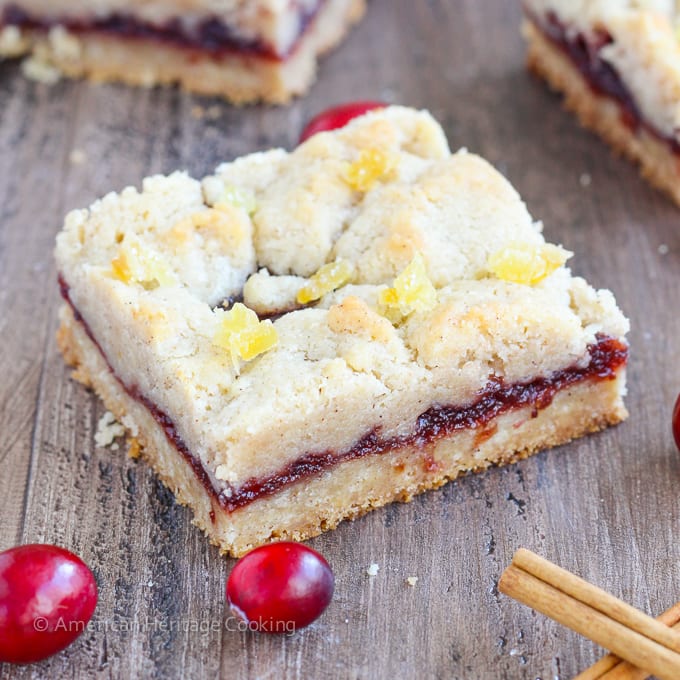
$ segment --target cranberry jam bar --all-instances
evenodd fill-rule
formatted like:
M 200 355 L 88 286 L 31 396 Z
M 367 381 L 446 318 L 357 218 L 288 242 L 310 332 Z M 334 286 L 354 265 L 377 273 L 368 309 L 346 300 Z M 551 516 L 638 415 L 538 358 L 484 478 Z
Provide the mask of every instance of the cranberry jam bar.
M 529 44 L 528 67 L 542 77 L 556 90 L 564 93 L 566 106 L 575 112 L 584 126 L 598 133 L 618 151 L 639 164 L 643 175 L 680 205 L 680 44 L 678 40 L 678 24 L 680 9 L 674 0 L 525 0 L 524 33 Z
M 188 90 L 202 94 L 223 96 L 235 102 L 262 100 L 279 104 L 307 90 L 315 76 L 317 57 L 338 43 L 352 24 L 360 19 L 365 7 L 365 0 L 146 0 L 142 3 L 123 0 L 68 0 L 60 2 L 49 0 L 0 0 L 0 56 L 12 57 L 30 53 L 29 72 L 42 73 L 56 70 L 70 77 L 85 76 L 97 81 L 119 81 L 142 86 L 178 83 Z
M 200 182 L 181 172 L 145 179 L 141 192 L 131 187 L 68 215 L 56 249 L 62 297 L 60 347 L 79 380 L 92 386 L 127 430 L 133 454 L 141 453 L 180 502 L 193 508 L 195 523 L 224 551 L 238 556 L 254 546 L 277 539 L 306 539 L 372 509 L 439 486 L 468 471 L 509 463 L 623 420 L 628 323 L 608 290 L 595 290 L 564 266 L 571 253 L 547 242 L 514 188 L 484 160 L 464 150 L 451 154 L 442 130 L 427 112 L 391 107 L 361 116 L 339 131 L 318 133 L 290 153 L 279 149 L 239 158 Z

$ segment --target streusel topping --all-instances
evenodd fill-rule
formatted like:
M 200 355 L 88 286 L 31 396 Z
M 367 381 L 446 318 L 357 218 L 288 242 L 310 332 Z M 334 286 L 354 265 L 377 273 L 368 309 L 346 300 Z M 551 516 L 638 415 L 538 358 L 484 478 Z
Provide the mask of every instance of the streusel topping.
M 120 379 L 133 386 L 171 417 L 190 450 L 221 480 L 232 484 L 276 470 L 306 452 L 348 449 L 378 426 L 383 437 L 407 434 L 418 416 L 434 404 L 468 404 L 492 377 L 517 383 L 589 361 L 588 348 L 600 333 L 621 338 L 629 326 L 609 291 L 596 291 L 564 267 L 568 252 L 547 243 L 514 188 L 486 162 L 464 150 L 451 154 L 442 130 L 428 113 L 393 106 L 358 118 L 342 130 L 316 135 L 290 153 L 280 150 L 255 154 L 224 165 L 201 183 L 182 173 L 145 180 L 142 192 L 129 188 L 96 202 L 89 210 L 72 212 L 58 238 L 57 259 L 73 300 Z M 371 165 L 359 185 L 348 181 L 348 169 L 378 152 L 391 161 L 378 172 Z M 351 422 L 339 422 L 333 413 L 353 413 Z

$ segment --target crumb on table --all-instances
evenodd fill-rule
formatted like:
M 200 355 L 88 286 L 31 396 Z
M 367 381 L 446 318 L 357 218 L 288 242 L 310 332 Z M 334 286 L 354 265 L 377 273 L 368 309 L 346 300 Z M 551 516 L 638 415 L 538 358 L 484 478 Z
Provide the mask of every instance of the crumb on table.
M 125 429 L 116 419 L 113 413 L 106 411 L 100 419 L 97 426 L 97 430 L 95 434 L 95 444 L 99 447 L 107 447 L 114 443 L 115 439 L 125 434 Z
M 21 66 L 24 76 L 30 80 L 40 83 L 49 85 L 53 85 L 61 79 L 61 74 L 59 70 L 51 64 L 34 56 L 26 58 L 23 62 Z
M 73 165 L 82 165 L 87 161 L 87 157 L 84 151 L 76 148 L 71 151 L 69 155 L 69 162 Z

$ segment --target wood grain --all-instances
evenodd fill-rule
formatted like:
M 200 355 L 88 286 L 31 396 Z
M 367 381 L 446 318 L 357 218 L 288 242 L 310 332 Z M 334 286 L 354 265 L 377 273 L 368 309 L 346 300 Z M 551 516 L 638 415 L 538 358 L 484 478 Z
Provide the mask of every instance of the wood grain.
M 95 569 L 101 594 L 93 629 L 63 654 L 36 666 L 0 669 L 1 678 L 139 677 L 368 678 L 569 678 L 592 663 L 601 653 L 593 644 L 497 593 L 495 583 L 517 547 L 527 547 L 654 615 L 680 598 L 679 459 L 670 435 L 670 410 L 680 384 L 678 286 L 680 271 L 680 213 L 559 108 L 559 100 L 524 72 L 517 2 L 373 0 L 367 18 L 342 49 L 325 61 L 312 95 L 287 109 L 259 108 L 236 109 L 169 90 L 151 92 L 73 82 L 50 87 L 23 81 L 16 64 L 0 64 L 0 482 L 0 548 L 31 541 L 57 542 L 79 553 Z M 544 220 L 547 236 L 576 252 L 573 268 L 597 285 L 612 288 L 631 319 L 630 420 L 621 426 L 513 466 L 466 478 L 405 505 L 390 506 L 311 542 L 335 566 L 337 596 L 320 622 L 292 637 L 267 637 L 225 629 L 224 582 L 230 566 L 190 523 L 190 517 L 142 464 L 94 446 L 93 433 L 102 408 L 92 394 L 71 382 L 53 343 L 58 301 L 52 257 L 53 240 L 65 212 L 152 173 L 184 168 L 199 176 L 209 172 L 220 161 L 272 145 L 293 146 L 305 119 L 334 102 L 370 96 L 430 108 L 444 123 L 453 147 L 465 146 L 494 162 L 513 182 L 536 217 Z M 196 103 L 221 106 L 217 120 L 196 120 L 190 113 Z M 69 163 L 70 151 L 81 149 L 88 159 L 81 166 Z M 382 567 L 375 578 L 365 574 L 373 561 Z M 419 576 L 416 587 L 406 586 L 407 576 Z

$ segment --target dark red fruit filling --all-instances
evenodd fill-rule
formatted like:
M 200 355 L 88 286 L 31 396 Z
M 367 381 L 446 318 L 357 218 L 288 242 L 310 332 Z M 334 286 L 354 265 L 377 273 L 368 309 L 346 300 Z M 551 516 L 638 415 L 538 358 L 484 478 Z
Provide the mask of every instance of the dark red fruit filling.
M 228 603 L 233 613 L 246 624 L 247 629 L 270 633 L 291 633 L 310 624 L 322 614 L 332 599 L 334 588 L 334 575 L 328 563 L 320 554 L 304 545 L 291 542 L 279 542 L 255 549 L 239 560 L 228 578 L 226 593 Z
M 384 108 L 388 105 L 377 101 L 358 101 L 337 106 L 326 110 L 317 115 L 307 124 L 302 133 L 300 139 L 300 143 L 302 143 L 315 134 L 325 131 L 329 131 L 342 128 L 355 118 L 373 110 Z
M 285 60 L 295 49 L 299 41 L 325 1 L 319 0 L 311 11 L 300 10 L 298 39 L 288 52 L 284 54 L 278 53 L 273 46 L 256 39 L 248 39 L 237 33 L 219 17 L 208 17 L 189 29 L 180 19 L 172 19 L 162 24 L 152 24 L 127 14 L 114 14 L 98 17 L 94 16 L 81 19 L 71 18 L 60 20 L 34 16 L 22 9 L 18 3 L 7 5 L 0 15 L 0 26 L 9 25 L 32 30 L 48 30 L 58 24 L 77 34 L 93 32 L 131 39 L 154 40 L 180 47 L 199 50 L 217 56 L 229 52 L 242 53 L 275 60 Z
M 42 660 L 66 648 L 84 631 L 94 612 L 97 602 L 97 589 L 94 577 L 86 565 L 75 555 L 60 547 L 42 544 L 34 544 L 16 547 L 0 553 L 0 662 L 19 663 L 30 663 Z
M 483 431 L 495 417 L 512 410 L 527 407 L 533 407 L 532 417 L 537 417 L 538 411 L 549 406 L 558 391 L 586 380 L 611 380 L 615 378 L 617 370 L 627 363 L 628 347 L 617 339 L 598 335 L 598 342 L 588 348 L 590 360 L 586 367 L 573 367 L 558 371 L 546 378 L 539 378 L 526 383 L 506 385 L 500 378 L 491 378 L 486 387 L 472 404 L 434 406 L 420 415 L 411 434 L 403 437 L 381 438 L 379 427 L 368 433 L 349 450 L 342 452 L 331 451 L 309 452 L 269 477 L 250 479 L 240 486 L 215 489 L 207 472 L 198 458 L 192 455 L 178 433 L 172 420 L 139 392 L 136 386 L 127 386 L 118 379 L 101 347 L 94 337 L 89 327 L 70 300 L 68 286 L 61 276 L 59 280 L 62 295 L 73 311 L 75 319 L 80 323 L 107 363 L 111 372 L 128 394 L 145 406 L 164 430 L 168 439 L 190 464 L 201 482 L 225 510 L 231 512 L 262 497 L 270 495 L 299 480 L 321 472 L 337 464 L 369 455 L 379 455 L 404 446 L 420 446 L 425 450 L 429 445 L 458 431 L 468 429 Z
M 550 11 L 543 21 L 532 17 L 533 23 L 549 40 L 566 54 L 596 95 L 609 97 L 617 102 L 620 108 L 622 122 L 631 130 L 637 131 L 640 127 L 668 144 L 673 152 L 680 154 L 680 144 L 676 139 L 663 134 L 645 120 L 639 109 L 633 96 L 614 67 L 600 56 L 601 49 L 613 42 L 612 36 L 604 30 L 599 30 L 590 35 L 579 34 L 573 35 L 554 13 Z

